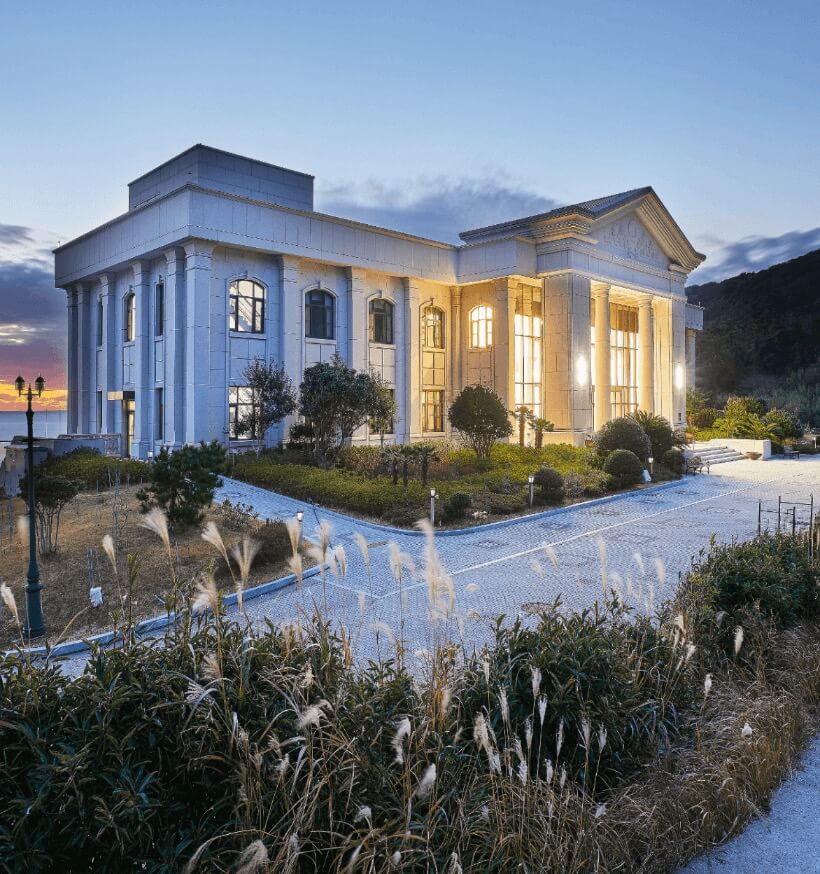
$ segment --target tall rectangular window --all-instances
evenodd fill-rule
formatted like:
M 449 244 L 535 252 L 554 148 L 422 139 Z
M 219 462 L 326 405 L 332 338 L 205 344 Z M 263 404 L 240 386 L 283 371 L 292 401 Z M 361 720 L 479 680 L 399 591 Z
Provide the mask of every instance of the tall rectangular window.
M 541 292 L 524 289 L 523 294 L 517 299 L 514 323 L 515 408 L 526 408 L 537 417 L 541 417 L 542 330 L 541 301 L 537 297 Z
M 155 439 L 159 441 L 164 440 L 164 397 L 162 387 L 155 389 Z
M 243 279 L 232 282 L 229 287 L 229 329 L 236 332 L 259 333 L 264 333 L 265 309 L 265 288 L 257 282 Z
M 103 426 L 103 391 L 96 391 L 96 427 L 97 433 L 101 434 Z
M 423 423 L 423 430 L 427 432 L 444 432 L 444 398 L 445 392 L 442 390 L 425 390 L 423 393 L 423 407 L 422 411 Z
M 155 337 L 162 337 L 164 332 L 165 310 L 164 282 L 157 282 L 155 289 Z
M 229 428 L 231 440 L 250 439 L 252 434 L 241 427 L 242 423 L 254 418 L 258 413 L 258 405 L 251 388 L 244 386 L 230 386 L 229 391 Z
M 97 347 L 103 346 L 104 334 L 104 306 L 101 298 L 98 298 L 97 303 L 96 343 Z
M 637 410 L 638 308 L 612 302 L 610 309 L 610 369 L 612 414 L 613 418 L 625 416 Z

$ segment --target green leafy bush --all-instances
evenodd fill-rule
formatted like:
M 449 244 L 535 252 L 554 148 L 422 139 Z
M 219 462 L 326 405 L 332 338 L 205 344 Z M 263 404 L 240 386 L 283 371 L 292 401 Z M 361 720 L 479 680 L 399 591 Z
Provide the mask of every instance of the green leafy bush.
M 374 446 L 343 446 L 339 452 L 337 459 L 337 465 L 341 468 L 369 478 L 373 478 L 383 471 L 385 464 L 382 448 Z
M 560 502 L 564 496 L 564 481 L 560 473 L 553 468 L 546 466 L 542 466 L 535 472 L 535 485 L 538 486 L 540 495 L 542 499 L 548 502 Z
M 169 525 L 177 527 L 185 527 L 202 521 L 204 509 L 212 503 L 215 490 L 220 483 L 219 473 L 224 472 L 226 456 L 224 447 L 214 441 L 209 444 L 202 442 L 198 446 L 186 445 L 172 452 L 163 447 L 151 467 L 151 479 L 149 485 L 140 491 L 137 496 L 141 502 L 141 508 L 144 513 L 155 506 L 160 508 L 167 514 Z
M 101 455 L 97 450 L 87 448 L 80 448 L 60 456 L 49 456 L 40 467 L 42 472 L 80 482 L 83 490 L 94 491 L 98 489 L 105 490 L 111 487 L 118 476 L 122 484 L 130 483 L 135 484 L 146 482 L 150 476 L 150 465 L 143 461 Z
M 665 453 L 674 447 L 676 442 L 675 434 L 667 419 L 659 415 L 645 411 L 639 410 L 629 416 L 635 420 L 650 440 L 650 455 L 656 459 L 661 459 Z
M 509 436 L 513 429 L 503 403 L 497 393 L 484 385 L 472 385 L 464 388 L 454 400 L 448 411 L 448 418 L 453 428 L 460 432 L 479 458 L 488 458 L 493 445 L 499 440 Z
M 290 538 L 284 523 L 278 520 L 266 520 L 252 531 L 252 536 L 259 544 L 259 551 L 257 555 L 257 561 L 261 563 L 283 563 L 291 554 Z
M 526 502 L 523 496 L 516 494 L 498 494 L 489 492 L 476 497 L 476 502 L 481 508 L 495 515 L 507 515 L 523 511 L 526 507 Z
M 661 462 L 669 471 L 678 476 L 682 476 L 685 464 L 684 454 L 680 449 L 672 448 L 665 452 L 661 458 Z
M 642 481 L 644 468 L 643 463 L 633 452 L 625 449 L 615 449 L 607 457 L 604 464 L 604 471 L 612 477 L 622 489 L 636 484 Z
M 461 519 L 465 516 L 467 511 L 472 506 L 472 501 L 471 496 L 463 492 L 455 492 L 445 501 L 443 511 L 445 521 L 451 521 Z
M 763 417 L 763 422 L 776 428 L 779 438 L 787 440 L 795 440 L 799 439 L 803 436 L 804 428 L 798 417 L 793 413 L 787 410 L 774 408 L 768 411 Z
M 602 496 L 615 487 L 613 477 L 602 469 L 591 469 L 584 472 L 581 476 L 583 484 L 583 493 L 588 497 L 593 498 Z
M 615 450 L 628 450 L 638 457 L 644 463 L 651 453 L 651 446 L 650 439 L 635 419 L 627 417 L 613 419 L 603 425 L 595 436 L 595 449 L 600 456 L 607 457 Z
M 55 553 L 58 547 L 59 528 L 62 511 L 79 494 L 81 487 L 80 481 L 69 479 L 65 476 L 47 473 L 35 469 L 34 486 L 34 502 L 37 521 L 36 530 L 39 552 L 44 555 Z M 28 476 L 23 476 L 19 482 L 20 497 L 27 501 L 28 493 Z
M 711 407 L 705 407 L 688 414 L 687 415 L 688 426 L 693 429 L 705 429 L 712 428 L 720 413 L 718 409 Z

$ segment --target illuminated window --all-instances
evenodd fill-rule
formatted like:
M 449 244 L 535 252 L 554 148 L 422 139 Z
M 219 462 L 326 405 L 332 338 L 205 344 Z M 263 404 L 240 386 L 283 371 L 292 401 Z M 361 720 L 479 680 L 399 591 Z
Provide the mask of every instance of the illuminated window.
M 637 410 L 638 308 L 612 303 L 610 307 L 610 370 L 612 413 L 613 418 L 625 416 Z
M 305 337 L 313 339 L 330 340 L 334 339 L 335 333 L 334 325 L 335 321 L 335 299 L 331 294 L 321 289 L 313 289 L 305 294 Z
M 423 345 L 429 349 L 444 349 L 445 344 L 444 337 L 444 314 L 442 310 L 433 306 L 428 306 L 422 312 L 422 331 Z
M 516 408 L 524 407 L 539 418 L 541 413 L 542 331 L 541 303 L 530 290 L 525 290 L 523 297 L 517 300 L 514 321 L 515 401 Z
M 124 301 L 124 334 L 126 342 L 134 342 L 136 335 L 136 297 L 133 291 L 127 294 Z
M 472 309 L 470 313 L 470 329 L 471 347 L 477 349 L 482 349 L 492 347 L 493 339 L 492 307 L 481 305 Z
M 423 407 L 422 411 L 423 425 L 424 432 L 444 432 L 444 390 L 425 390 L 423 393 Z
M 238 280 L 231 283 L 229 289 L 229 327 L 231 331 L 253 333 L 264 333 L 265 305 L 265 288 L 259 283 L 249 280 Z
M 390 301 L 382 299 L 373 299 L 369 305 L 370 338 L 372 342 L 384 344 L 394 344 L 394 306 Z
M 254 421 L 258 414 L 258 404 L 250 387 L 232 386 L 229 389 L 229 427 L 231 439 L 249 439 L 252 435 L 250 430 L 240 429 L 239 424 L 250 420 Z

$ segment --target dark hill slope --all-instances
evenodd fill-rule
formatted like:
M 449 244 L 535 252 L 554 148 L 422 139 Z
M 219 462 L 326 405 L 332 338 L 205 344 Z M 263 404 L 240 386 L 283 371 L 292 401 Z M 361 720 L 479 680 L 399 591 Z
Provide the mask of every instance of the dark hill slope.
M 729 392 L 742 391 L 768 394 L 776 385 L 793 379 L 795 373 L 820 362 L 820 249 L 802 256 L 755 273 L 744 273 L 725 280 L 687 288 L 688 301 L 704 305 L 704 332 L 698 339 L 698 388 L 716 398 Z

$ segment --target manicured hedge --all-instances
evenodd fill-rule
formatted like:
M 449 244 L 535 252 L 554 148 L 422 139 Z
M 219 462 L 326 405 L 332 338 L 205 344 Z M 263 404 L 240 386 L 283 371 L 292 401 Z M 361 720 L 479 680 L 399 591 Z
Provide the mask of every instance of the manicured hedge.
M 80 481 L 84 490 L 91 491 L 108 489 L 112 486 L 118 472 L 122 485 L 143 483 L 150 479 L 150 465 L 144 461 L 105 456 L 94 450 L 78 449 L 65 455 L 49 457 L 43 464 L 42 468 L 52 474 L 63 476 L 70 479 Z

